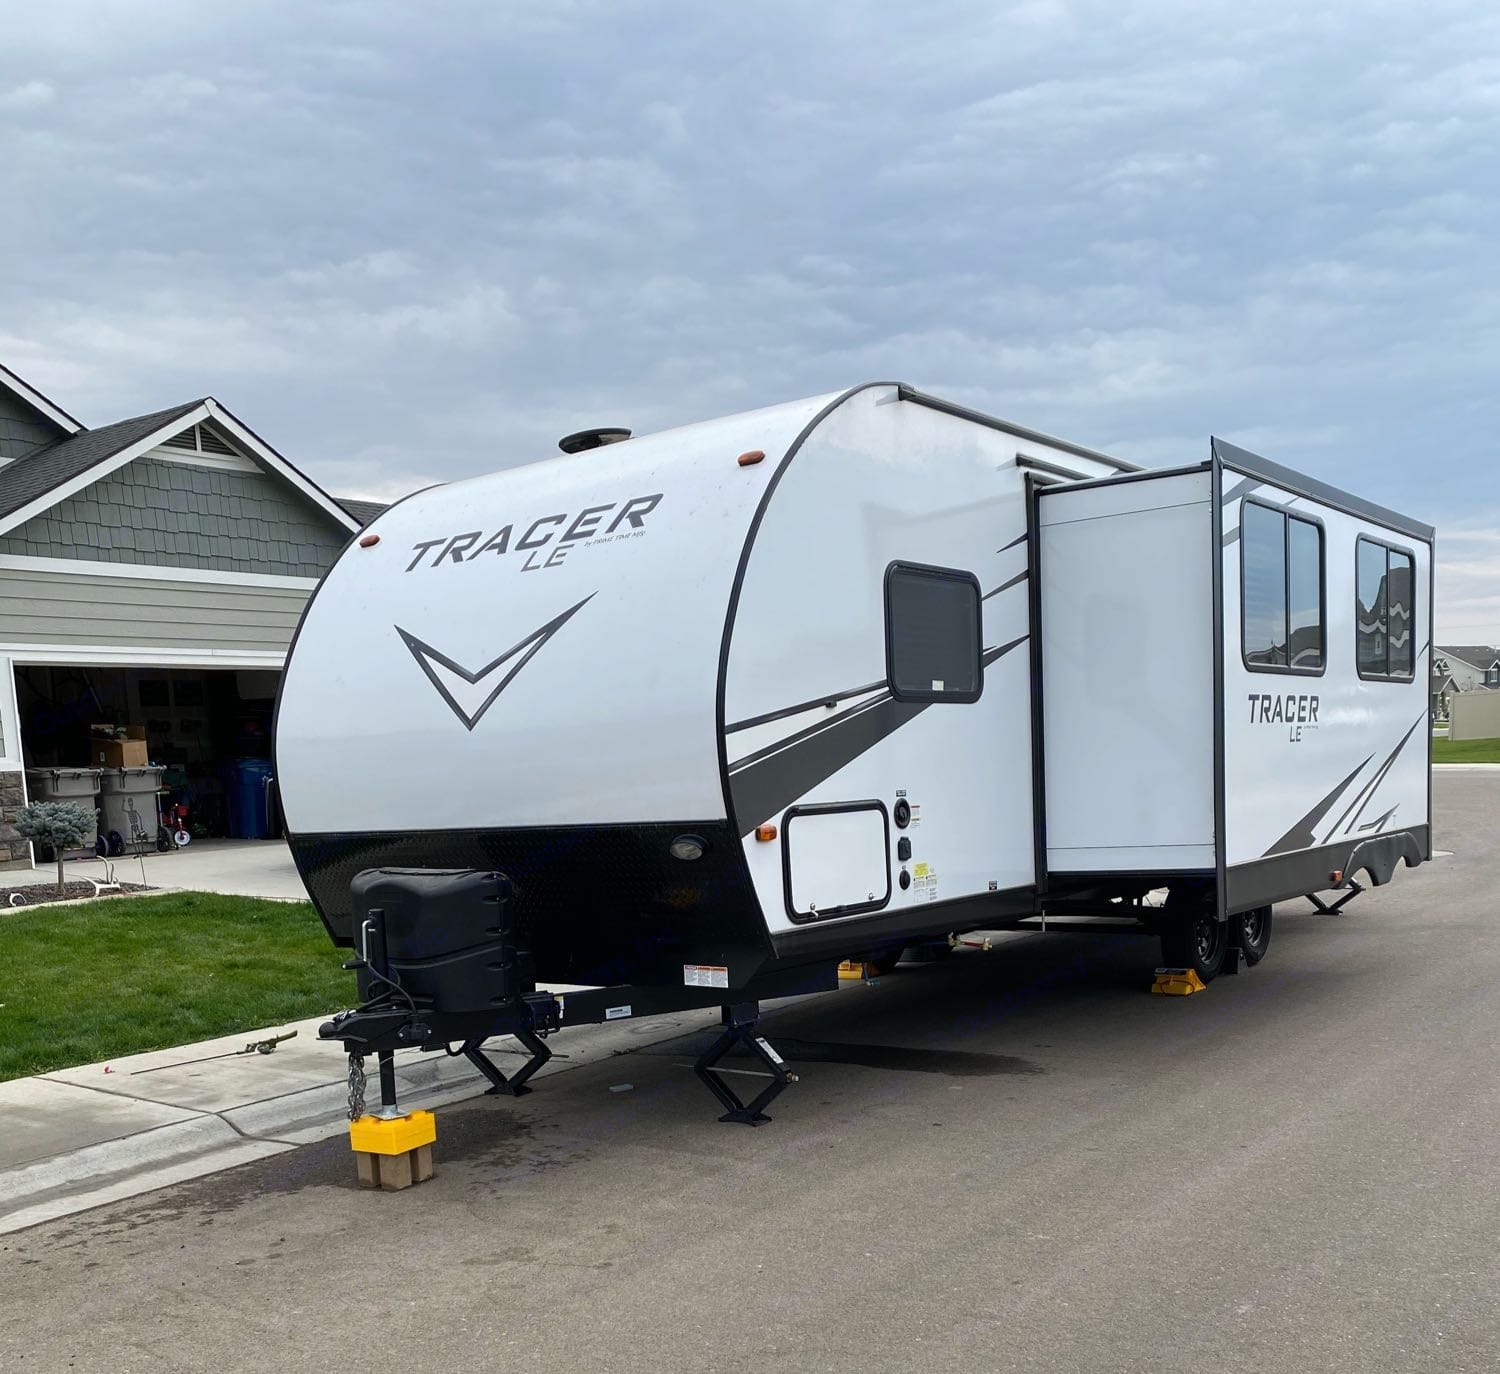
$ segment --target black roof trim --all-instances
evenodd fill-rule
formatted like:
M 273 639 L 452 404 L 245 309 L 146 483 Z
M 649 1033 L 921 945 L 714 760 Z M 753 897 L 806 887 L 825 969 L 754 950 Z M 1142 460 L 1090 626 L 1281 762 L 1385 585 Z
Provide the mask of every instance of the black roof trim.
M 1431 545 L 1436 537 L 1433 527 L 1288 468 L 1215 437 L 1210 440 L 1213 454 L 1226 467 L 1319 502 L 1331 508 L 1369 521 Z
M 7 390 L 12 390 L 22 401 L 33 409 L 38 409 L 30 397 L 35 396 L 72 423 L 77 431 L 85 430 L 86 426 L 45 394 L 3 364 L 0 364 L 0 386 L 6 386 Z M 39 411 L 50 421 L 51 417 Z
M 964 419 L 1027 441 L 1043 444 L 1088 460 L 1104 464 L 1122 472 L 1142 472 L 1139 466 L 1092 449 L 1036 431 L 919 391 L 905 384 L 897 384 L 900 399 Z

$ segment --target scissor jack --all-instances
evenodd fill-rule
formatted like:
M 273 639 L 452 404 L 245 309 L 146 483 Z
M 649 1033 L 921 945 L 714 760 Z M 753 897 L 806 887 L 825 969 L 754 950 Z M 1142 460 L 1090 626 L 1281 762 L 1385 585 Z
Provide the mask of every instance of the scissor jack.
M 770 1120 L 763 1109 L 788 1086 L 798 1081 L 798 1077 L 785 1063 L 764 1037 L 758 1034 L 759 1002 L 752 1001 L 722 1006 L 722 1033 L 693 1066 L 693 1071 L 726 1109 L 719 1121 L 754 1126 Z M 742 1100 L 724 1080 L 724 1074 L 737 1074 L 768 1079 L 767 1086 L 748 1103 Z M 749 1069 L 720 1068 L 718 1062 L 738 1046 L 744 1047 L 765 1069 L 764 1073 Z

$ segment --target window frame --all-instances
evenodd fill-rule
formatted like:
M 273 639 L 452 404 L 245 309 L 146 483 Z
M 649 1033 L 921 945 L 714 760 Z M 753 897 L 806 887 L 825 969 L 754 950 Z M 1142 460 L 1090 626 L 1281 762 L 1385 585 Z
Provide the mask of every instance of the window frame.
M 965 570 L 894 559 L 886 568 L 883 580 L 883 596 L 886 684 L 893 700 L 917 704 L 972 704 L 981 698 L 984 688 L 983 594 L 976 574 Z M 896 683 L 891 594 L 892 579 L 901 574 L 911 574 L 966 584 L 972 588 L 974 596 L 974 645 L 975 689 L 963 692 L 900 689 Z
M 1408 684 L 1416 679 L 1416 579 L 1417 561 L 1414 549 L 1389 542 L 1361 531 L 1356 536 L 1354 554 L 1354 638 L 1356 676 L 1365 681 Z M 1361 611 L 1359 591 L 1359 547 L 1362 542 L 1385 551 L 1386 559 L 1385 585 L 1387 598 L 1386 611 L 1386 647 L 1385 658 L 1387 669 L 1384 673 L 1365 671 L 1360 662 L 1359 645 L 1359 624 Z M 1410 671 L 1400 674 L 1390 672 L 1391 644 L 1389 597 L 1390 558 L 1393 553 L 1409 559 L 1411 570 L 1410 606 L 1411 626 Z
M 1327 535 L 1324 520 L 1310 512 L 1293 511 L 1289 507 L 1246 495 L 1241 502 L 1240 523 L 1239 600 L 1241 662 L 1248 672 L 1301 677 L 1323 677 L 1327 671 L 1328 659 Z M 1269 664 L 1249 661 L 1246 639 L 1246 566 L 1245 507 L 1256 506 L 1282 516 L 1283 525 L 1283 605 L 1286 648 L 1290 658 L 1291 622 L 1291 543 L 1287 522 L 1297 520 L 1312 526 L 1318 531 L 1319 639 L 1319 664 L 1316 668 L 1287 664 Z

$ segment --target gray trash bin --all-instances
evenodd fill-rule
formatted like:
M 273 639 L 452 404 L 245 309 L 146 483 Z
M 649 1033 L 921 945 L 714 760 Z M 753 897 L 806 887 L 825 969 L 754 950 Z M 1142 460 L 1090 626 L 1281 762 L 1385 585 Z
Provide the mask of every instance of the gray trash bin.
M 103 816 L 101 828 L 106 837 L 113 833 L 118 834 L 124 845 L 155 844 L 158 825 L 157 798 L 164 769 L 160 766 L 101 769 L 100 784 L 100 799 Z
M 35 767 L 26 769 L 28 793 L 32 801 L 57 801 L 74 802 L 92 811 L 96 810 L 96 796 L 100 783 L 100 770 L 89 768 L 46 768 Z M 96 812 L 96 832 L 86 836 L 84 844 L 77 849 L 66 851 L 65 857 L 95 856 L 96 848 L 97 818 Z

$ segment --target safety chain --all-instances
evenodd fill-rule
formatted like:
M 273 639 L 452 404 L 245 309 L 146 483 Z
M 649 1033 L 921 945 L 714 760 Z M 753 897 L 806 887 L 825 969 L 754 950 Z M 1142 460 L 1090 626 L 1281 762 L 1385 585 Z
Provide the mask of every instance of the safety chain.
M 351 1052 L 348 1056 L 348 1114 L 351 1121 L 356 1120 L 365 1114 L 365 1094 L 366 1076 L 364 1068 L 364 1055 Z

